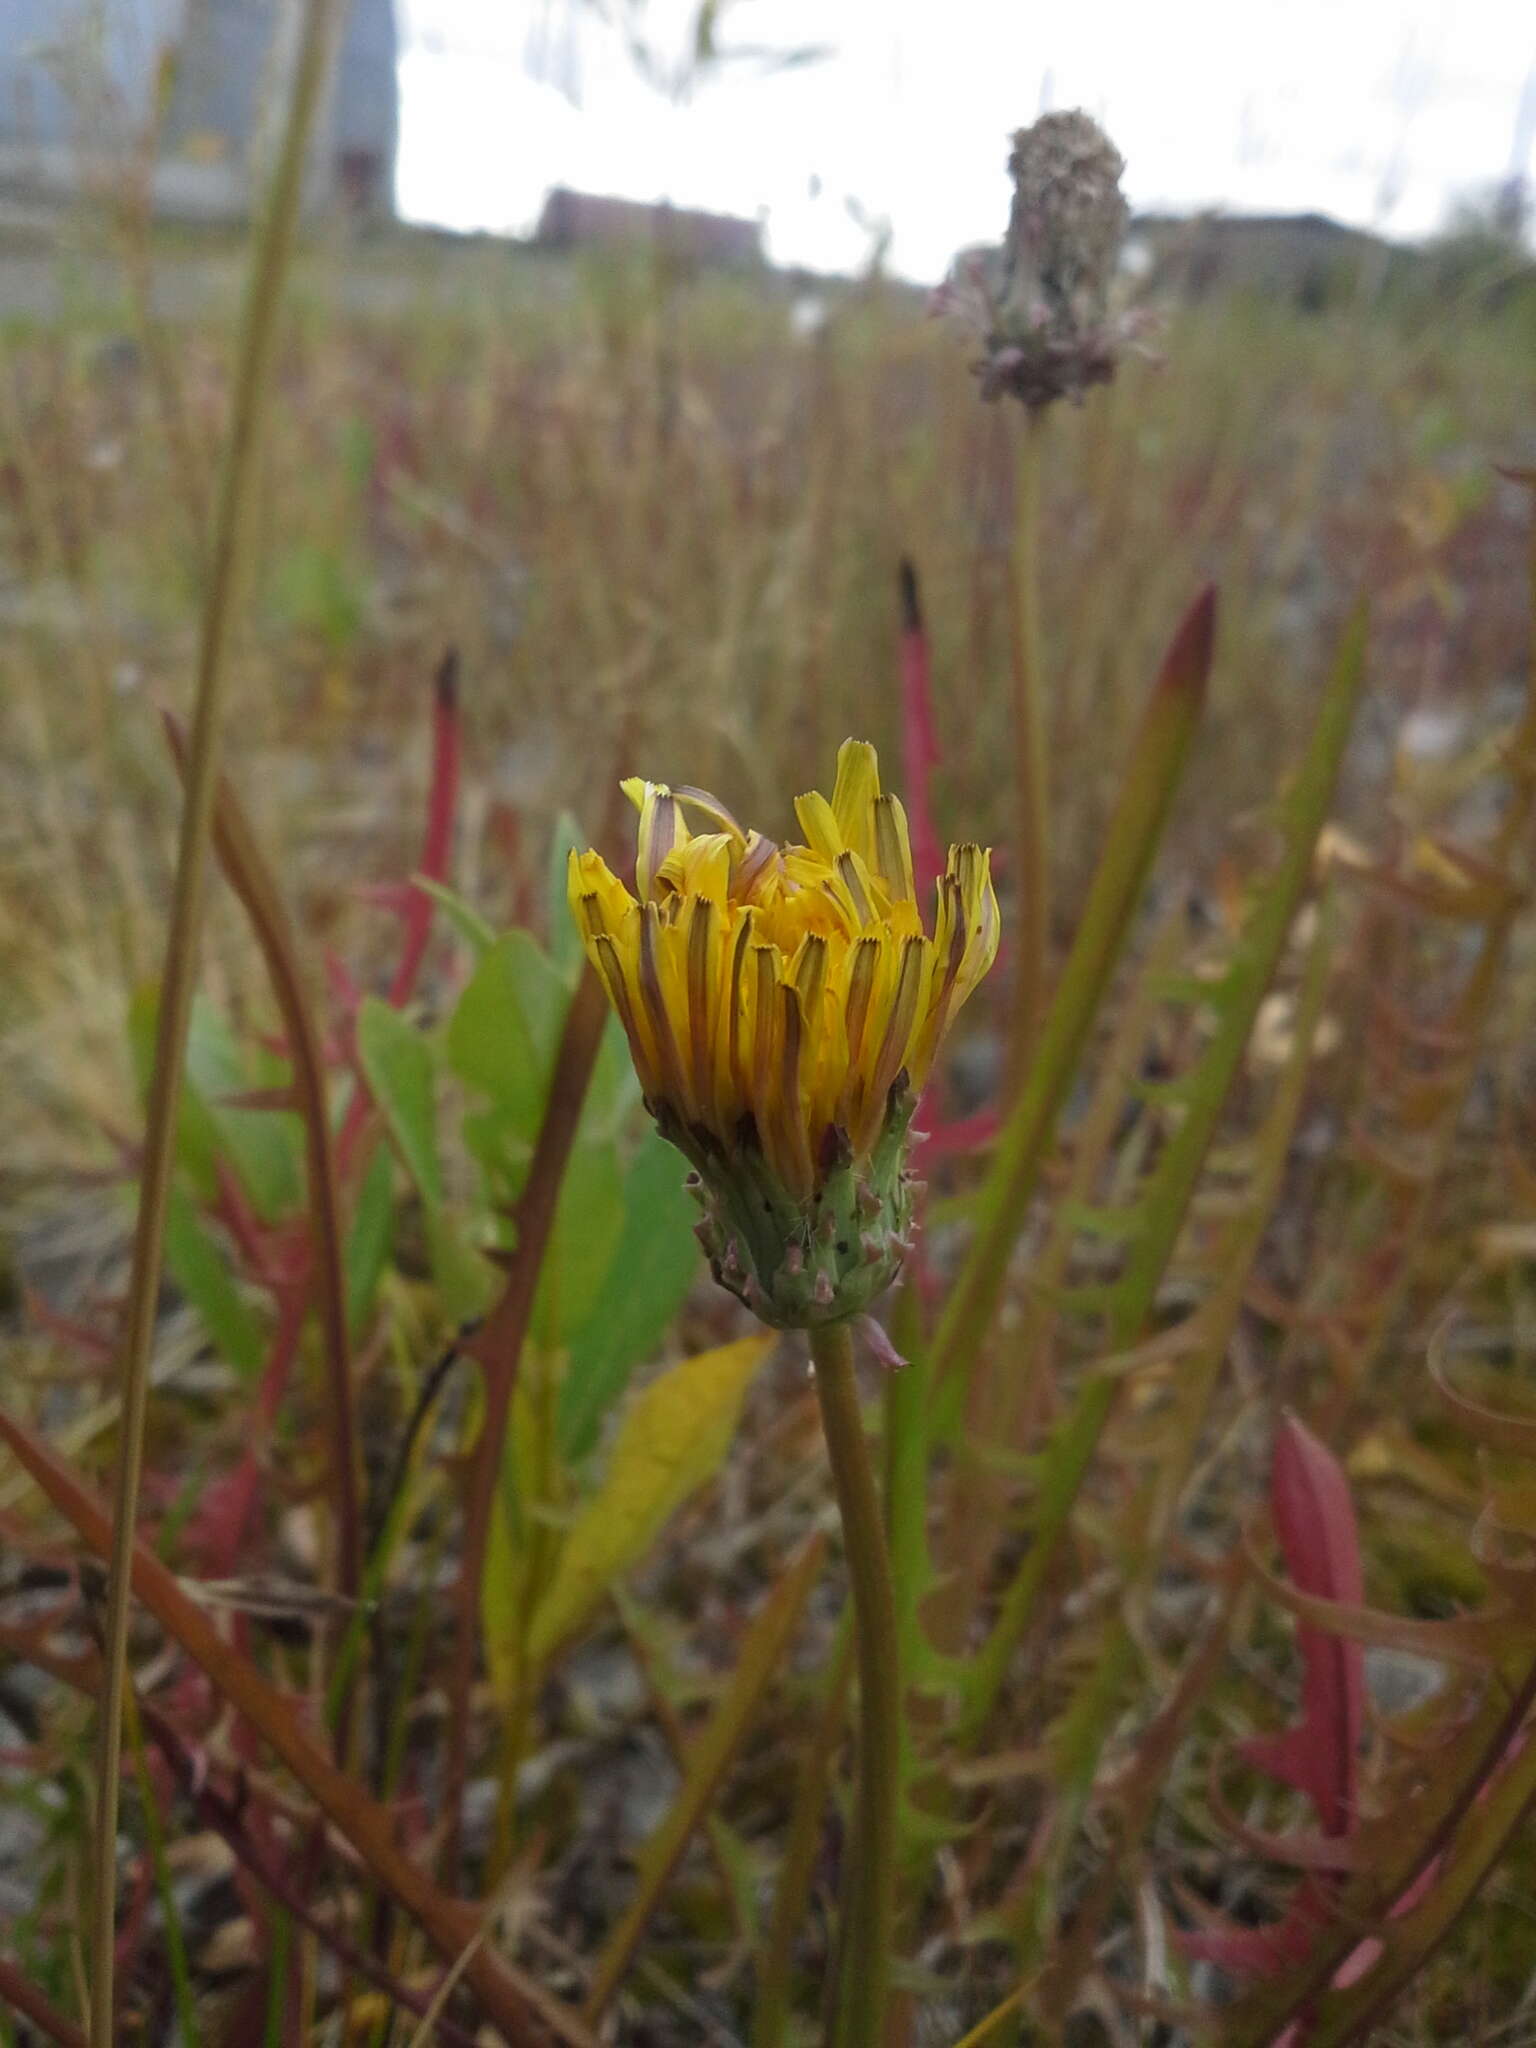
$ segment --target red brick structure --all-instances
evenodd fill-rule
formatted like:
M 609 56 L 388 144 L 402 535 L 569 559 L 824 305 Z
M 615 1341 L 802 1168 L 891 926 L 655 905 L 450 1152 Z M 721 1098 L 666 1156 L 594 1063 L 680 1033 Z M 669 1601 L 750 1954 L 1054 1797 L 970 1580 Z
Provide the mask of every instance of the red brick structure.
M 763 263 L 762 224 L 736 217 L 556 188 L 549 193 L 535 238 L 542 247 L 565 251 L 586 247 L 655 247 L 659 252 L 692 264 L 728 268 L 751 268 Z

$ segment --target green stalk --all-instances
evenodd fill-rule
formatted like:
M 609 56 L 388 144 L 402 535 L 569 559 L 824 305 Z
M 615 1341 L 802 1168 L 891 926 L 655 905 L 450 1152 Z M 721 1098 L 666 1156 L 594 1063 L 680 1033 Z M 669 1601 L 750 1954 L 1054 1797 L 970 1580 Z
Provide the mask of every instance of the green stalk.
M 1050 922 L 1049 883 L 1050 835 L 1039 595 L 1039 522 L 1041 458 L 1046 415 L 1043 409 L 1026 413 L 1018 463 L 1014 529 L 1011 658 L 1013 672 L 1017 816 L 1015 839 L 1016 876 L 1015 959 L 1009 1055 L 1010 1094 L 1016 1092 L 1026 1074 L 1043 1010 Z
M 167 1208 L 174 1170 L 178 1110 L 207 870 L 227 667 L 257 447 L 274 347 L 277 312 L 297 215 L 309 134 L 340 12 L 338 0 L 310 0 L 281 155 L 274 174 L 247 289 L 229 434 L 220 480 L 199 649 L 178 857 L 166 951 L 122 1351 L 122 1414 L 114 1499 L 98 1744 L 90 1938 L 91 2048 L 112 2048 L 117 1825 L 133 1546 L 142 1469 L 149 1376 Z
M 1281 812 L 1284 850 L 1273 876 L 1246 921 L 1220 990 L 1212 985 L 1208 1004 L 1220 1019 L 1217 1032 L 1180 1090 L 1183 1112 L 1142 1195 L 1124 1272 L 1114 1286 L 1105 1332 L 1112 1356 L 1136 1344 L 1147 1326 L 1263 998 L 1308 883 L 1316 840 L 1325 820 L 1364 677 L 1365 621 L 1362 611 L 1347 628 L 1303 762 Z M 967 1669 L 962 1723 L 968 1740 L 977 1738 L 1001 1692 L 1010 1662 L 1064 1536 L 1118 1391 L 1119 1375 L 1108 1370 L 1087 1375 L 1042 1453 L 1030 1548 L 1006 1593 L 990 1635 Z
M 950 1404 L 935 1420 L 941 1437 L 957 1422 L 966 1373 L 974 1363 L 1003 1290 L 1010 1258 L 1066 1095 L 1130 926 L 1203 706 L 1214 641 L 1215 593 L 1208 588 L 1196 599 L 1175 633 L 1141 720 L 1120 794 L 1067 961 L 1022 1091 L 1011 1108 L 981 1197 L 976 1234 L 940 1320 L 932 1348 L 934 1390 Z
M 881 2048 L 894 1940 L 897 1814 L 900 1778 L 900 1683 L 896 1614 L 882 1511 L 867 1444 L 854 1367 L 852 1337 L 847 1323 L 836 1323 L 810 1332 L 816 1386 L 841 1520 L 852 1587 L 859 1686 L 860 1728 L 856 1824 L 844 1873 L 840 1935 L 840 1971 L 834 2048 Z
M 194 2041 L 197 2035 L 195 1999 L 186 1944 L 166 1853 L 165 1836 L 154 1787 L 147 1765 L 137 1704 L 132 1687 L 125 1692 L 124 1708 L 155 1887 L 161 1905 L 167 1965 L 171 1981 L 176 2022 L 183 2039 Z

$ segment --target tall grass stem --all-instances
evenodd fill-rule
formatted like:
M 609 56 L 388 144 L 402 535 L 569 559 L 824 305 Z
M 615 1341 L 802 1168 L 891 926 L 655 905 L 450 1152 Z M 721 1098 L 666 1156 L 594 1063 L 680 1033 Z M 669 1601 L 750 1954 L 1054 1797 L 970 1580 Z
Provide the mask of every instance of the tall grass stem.
M 141 1478 L 149 1376 L 168 1200 L 174 1171 L 177 1119 L 207 872 L 231 629 L 236 609 L 245 530 L 276 333 L 276 320 L 301 197 L 309 135 L 342 11 L 341 0 L 309 0 L 283 139 L 257 235 L 243 312 L 229 431 L 218 489 L 206 596 L 202 615 L 184 800 L 169 929 L 166 942 L 128 1297 L 122 1333 L 122 1408 L 114 1498 L 97 1758 L 89 1971 L 91 2048 L 112 2048 L 117 1831 L 132 1556 Z

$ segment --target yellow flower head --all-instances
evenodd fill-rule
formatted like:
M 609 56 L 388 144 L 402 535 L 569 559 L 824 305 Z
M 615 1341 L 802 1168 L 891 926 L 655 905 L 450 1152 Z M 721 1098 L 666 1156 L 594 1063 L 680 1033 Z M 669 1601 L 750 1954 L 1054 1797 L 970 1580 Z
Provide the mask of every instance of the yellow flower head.
M 906 818 L 898 798 L 881 792 L 874 748 L 850 739 L 841 747 L 832 801 L 813 791 L 795 802 L 806 844 L 781 846 L 742 827 L 707 793 L 633 779 L 622 785 L 640 813 L 634 896 L 592 851 L 570 857 L 570 903 L 593 964 L 625 1029 L 649 1110 L 698 1170 L 705 1221 L 699 1230 L 720 1279 L 770 1322 L 827 1321 L 860 1308 L 895 1274 L 910 1206 L 901 1164 L 907 1123 L 948 1023 L 995 959 L 1000 928 L 987 851 L 971 844 L 951 849 L 930 937 L 917 908 Z

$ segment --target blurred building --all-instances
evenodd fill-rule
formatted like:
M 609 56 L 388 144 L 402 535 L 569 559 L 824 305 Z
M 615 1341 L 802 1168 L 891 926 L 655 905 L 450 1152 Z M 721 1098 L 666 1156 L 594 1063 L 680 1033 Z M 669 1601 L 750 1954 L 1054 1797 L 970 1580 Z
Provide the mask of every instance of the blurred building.
M 0 0 L 0 192 L 13 201 L 52 202 L 120 182 L 131 166 L 147 164 L 159 211 L 180 219 L 239 219 L 247 213 L 283 109 L 300 27 L 297 0 Z M 351 0 L 329 101 L 316 125 L 309 202 L 369 214 L 392 214 L 398 118 L 394 0 Z
M 565 251 L 586 247 L 651 247 L 690 266 L 751 267 L 764 262 L 762 223 L 743 218 L 555 188 L 546 199 L 536 236 L 540 246 Z
M 1261 216 L 1210 213 L 1191 216 L 1138 216 L 1132 225 L 1131 246 L 1139 252 L 1139 267 L 1156 288 L 1194 301 L 1222 291 L 1248 290 L 1289 299 L 1304 308 L 1319 309 L 1357 292 L 1363 281 L 1381 276 L 1397 252 L 1381 238 L 1318 214 Z

